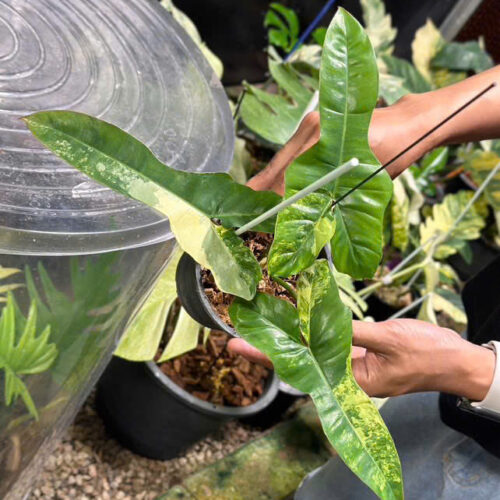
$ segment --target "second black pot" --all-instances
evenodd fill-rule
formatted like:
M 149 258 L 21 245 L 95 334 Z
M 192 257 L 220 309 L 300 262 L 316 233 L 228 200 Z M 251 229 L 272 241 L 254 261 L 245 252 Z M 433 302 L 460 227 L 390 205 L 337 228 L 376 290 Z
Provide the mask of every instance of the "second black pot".
M 201 269 L 200 265 L 188 254 L 184 253 L 181 257 L 178 264 L 176 272 L 176 284 L 178 297 L 183 307 L 192 318 L 202 325 L 208 328 L 224 331 L 232 336 L 238 336 L 235 330 L 226 324 L 213 309 L 205 293 L 202 282 Z
M 230 419 L 250 417 L 260 412 L 269 406 L 278 394 L 279 380 L 273 372 L 269 377 L 262 395 L 257 402 L 245 407 L 234 407 L 217 405 L 198 399 L 172 382 L 159 368 L 154 362 L 132 362 L 114 357 L 98 383 L 96 400 L 98 412 L 103 420 L 107 431 L 123 445 L 135 453 L 151 458 L 164 460 L 174 458 L 191 445 L 213 432 Z

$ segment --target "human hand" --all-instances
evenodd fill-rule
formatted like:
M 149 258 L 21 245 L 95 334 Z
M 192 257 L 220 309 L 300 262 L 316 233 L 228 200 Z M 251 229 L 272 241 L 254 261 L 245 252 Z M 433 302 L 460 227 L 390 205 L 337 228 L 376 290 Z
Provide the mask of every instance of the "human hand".
M 489 349 L 470 343 L 451 330 L 418 320 L 408 319 L 399 319 L 376 323 L 353 321 L 353 341 L 352 366 L 354 375 L 359 385 L 368 395 L 378 397 L 395 396 L 414 392 L 439 391 L 466 397 L 473 401 L 483 400 L 492 382 L 495 368 L 495 354 Z M 270 360 L 257 350 L 241 339 L 230 339 L 229 349 L 253 361 L 272 367 Z
M 371 148 L 381 163 L 387 162 L 426 131 L 425 126 L 429 127 L 428 122 L 423 120 L 421 114 L 419 96 L 409 94 L 393 105 L 385 108 L 378 108 L 374 111 L 369 131 L 369 140 Z M 256 190 L 273 190 L 282 195 L 284 191 L 284 179 L 286 168 L 301 154 L 317 143 L 320 137 L 320 120 L 318 112 L 311 112 L 305 116 L 294 135 L 274 157 L 265 169 L 246 184 Z M 391 177 L 395 177 L 436 145 L 431 137 L 419 144 L 387 168 Z

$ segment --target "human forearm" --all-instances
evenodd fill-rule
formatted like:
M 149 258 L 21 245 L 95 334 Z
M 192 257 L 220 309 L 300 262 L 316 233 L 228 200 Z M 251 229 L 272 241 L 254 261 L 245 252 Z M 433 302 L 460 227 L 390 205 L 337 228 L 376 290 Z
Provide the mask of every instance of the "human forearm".
M 391 106 L 376 109 L 373 114 L 369 131 L 369 143 L 381 163 L 386 163 L 482 90 L 494 82 L 500 82 L 500 65 L 487 71 L 451 86 L 421 94 L 409 94 Z M 499 84 L 470 106 L 413 148 L 405 155 L 392 164 L 387 169 L 391 177 L 395 177 L 430 150 L 441 145 L 495 138 L 500 138 L 500 84 Z M 320 134 L 319 113 L 309 113 L 301 124 L 297 132 L 275 157 L 264 171 L 248 183 L 255 189 L 272 189 L 283 195 L 283 181 L 286 168 L 296 157 L 317 142 Z
M 416 140 L 492 83 L 500 82 L 500 66 L 496 67 L 451 86 L 421 94 L 409 94 L 393 105 L 375 110 L 370 127 L 370 145 L 382 163 L 387 162 L 399 152 Z M 429 151 L 438 146 L 500 137 L 500 85 L 496 85 L 483 96 L 429 136 L 396 162 L 387 168 L 393 178 Z

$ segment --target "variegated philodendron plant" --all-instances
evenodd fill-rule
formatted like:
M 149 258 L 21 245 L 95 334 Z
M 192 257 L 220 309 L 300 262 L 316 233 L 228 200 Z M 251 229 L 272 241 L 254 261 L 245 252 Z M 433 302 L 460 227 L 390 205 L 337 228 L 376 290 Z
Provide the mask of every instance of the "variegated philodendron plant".
M 381 172 L 333 208 L 333 202 L 378 168 L 379 163 L 368 145 L 368 128 L 378 93 L 378 74 L 376 58 L 368 37 L 358 22 L 344 10 L 339 9 L 328 29 L 323 48 L 319 82 L 319 102 L 321 137 L 317 144 L 294 161 L 286 172 L 285 199 L 356 156 L 361 163 L 358 167 L 281 211 L 276 219 L 268 220 L 255 229 L 275 234 L 268 260 L 268 271 L 271 277 L 297 276 L 297 308 L 279 298 L 256 292 L 261 275 L 260 265 L 235 231 L 282 200 L 272 192 L 256 192 L 231 180 L 227 174 L 200 174 L 176 171 L 161 163 L 146 146 L 116 127 L 92 117 L 72 112 L 56 111 L 39 113 L 25 118 L 29 128 L 42 143 L 67 162 L 102 184 L 148 205 L 168 217 L 180 247 L 211 272 L 220 290 L 236 296 L 230 311 L 232 322 L 241 336 L 270 357 L 280 378 L 298 389 L 311 395 L 328 438 L 344 461 L 381 499 L 403 499 L 401 466 L 393 441 L 376 408 L 354 379 L 351 367 L 352 312 L 340 299 L 337 283 L 328 262 L 317 258 L 321 249 L 331 242 L 335 269 L 357 279 L 372 277 L 381 259 L 383 215 L 392 195 L 392 184 L 387 172 Z

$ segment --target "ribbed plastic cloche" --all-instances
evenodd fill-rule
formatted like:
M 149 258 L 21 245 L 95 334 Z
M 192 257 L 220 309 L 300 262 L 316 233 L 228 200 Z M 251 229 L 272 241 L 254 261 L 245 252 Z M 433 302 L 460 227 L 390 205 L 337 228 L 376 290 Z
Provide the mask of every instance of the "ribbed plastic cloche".
M 62 109 L 85 112 L 123 128 L 148 145 L 161 160 L 174 168 L 199 172 L 224 171 L 228 169 L 233 151 L 234 134 L 228 102 L 220 82 L 199 50 L 166 10 L 153 0 L 54 0 L 18 1 L 0 0 L 0 252 L 9 253 L 57 255 L 93 253 L 144 245 L 171 237 L 168 222 L 150 209 L 98 185 L 45 150 L 19 118 L 41 110 Z

